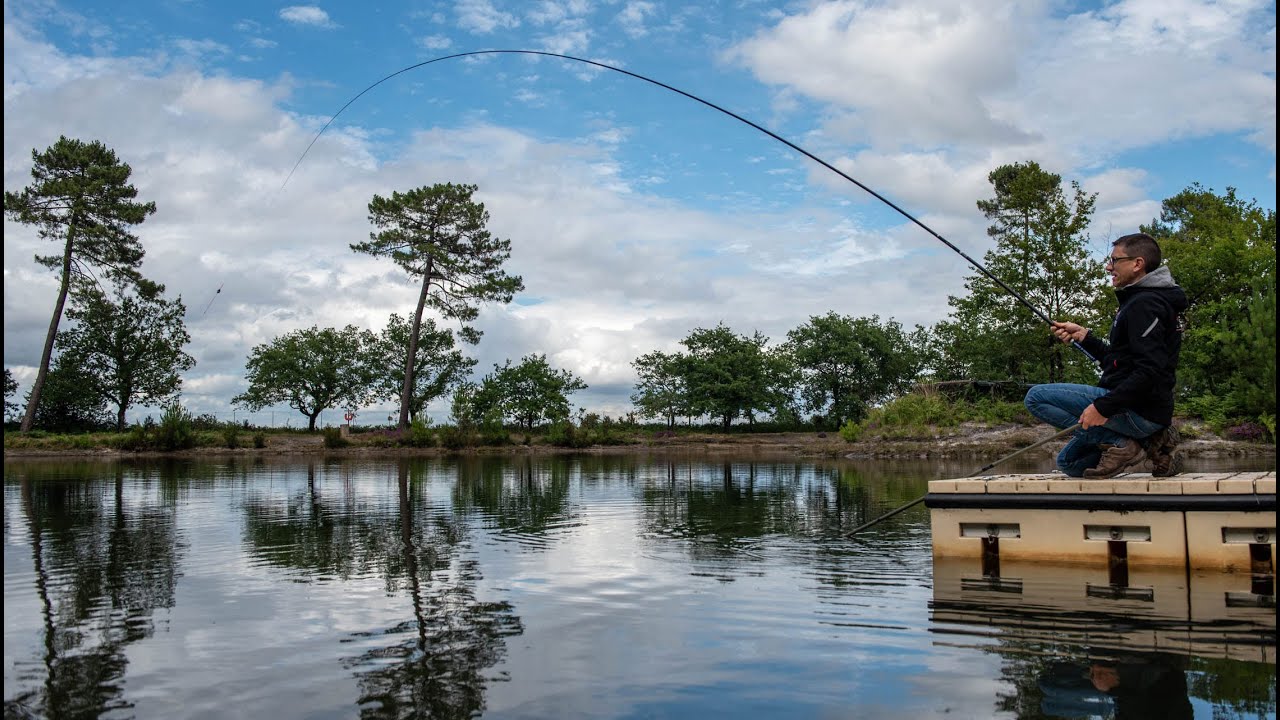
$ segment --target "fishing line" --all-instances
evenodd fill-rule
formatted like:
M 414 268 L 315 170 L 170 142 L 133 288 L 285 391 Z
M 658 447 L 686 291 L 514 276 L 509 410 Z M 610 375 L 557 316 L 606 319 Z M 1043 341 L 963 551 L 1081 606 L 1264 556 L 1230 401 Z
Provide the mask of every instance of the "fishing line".
M 641 74 L 589 59 L 546 51 L 510 49 L 495 49 L 463 52 L 442 56 L 408 66 L 390 74 L 371 84 L 344 104 L 316 134 L 288 174 L 281 186 L 282 190 L 319 138 L 346 109 L 364 95 L 388 80 L 415 69 L 446 60 L 485 55 L 525 55 L 550 57 L 582 63 L 632 77 L 681 95 L 726 115 L 763 133 L 837 174 L 888 206 L 921 228 L 963 258 L 972 266 L 1029 309 L 1045 323 L 1051 325 L 1053 321 L 1042 311 L 950 241 L 899 206 L 873 189 L 800 146 L 764 127 L 736 113 L 693 94 Z M 1071 344 L 1092 360 L 1097 360 L 1077 342 Z

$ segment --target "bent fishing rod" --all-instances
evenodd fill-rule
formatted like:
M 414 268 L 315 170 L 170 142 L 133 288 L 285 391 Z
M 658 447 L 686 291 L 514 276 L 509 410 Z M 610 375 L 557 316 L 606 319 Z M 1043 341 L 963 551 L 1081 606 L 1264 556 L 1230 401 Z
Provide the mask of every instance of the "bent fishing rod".
M 1077 423 L 1037 442 L 998 459 L 964 477 L 970 478 L 980 475 L 999 464 L 1023 453 L 1039 447 L 1047 443 L 1064 436 L 1080 428 L 1081 424 Z M 843 537 L 851 537 L 922 502 L 927 498 L 927 494 L 919 497 L 847 532 Z
M 378 80 L 347 101 L 324 125 L 311 141 L 281 184 L 283 189 L 308 153 L 321 136 L 346 109 L 364 95 L 383 83 L 409 71 L 448 60 L 487 55 L 520 55 L 549 57 L 581 63 L 628 76 L 646 82 L 690 99 L 730 117 L 763 133 L 840 176 L 891 208 L 945 245 L 1035 314 L 1046 324 L 1052 326 L 1053 322 L 1046 314 L 950 241 L 904 209 L 873 189 L 795 143 L 760 125 L 732 111 L 698 96 L 641 74 L 593 60 L 554 52 L 519 49 L 493 49 L 456 53 L 431 59 L 402 68 Z M 1098 362 L 1080 343 L 1073 340 L 1071 344 L 1092 361 Z

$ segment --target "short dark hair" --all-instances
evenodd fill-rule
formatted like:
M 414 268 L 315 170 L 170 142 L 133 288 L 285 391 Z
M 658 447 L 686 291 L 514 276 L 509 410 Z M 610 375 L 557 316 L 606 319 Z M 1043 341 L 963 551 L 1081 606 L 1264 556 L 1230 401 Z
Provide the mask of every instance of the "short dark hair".
M 1162 252 L 1156 240 L 1148 234 L 1139 232 L 1123 236 L 1113 242 L 1113 246 L 1119 248 L 1123 252 L 1132 257 L 1142 257 L 1145 261 L 1145 269 L 1148 273 L 1158 268 L 1162 261 Z

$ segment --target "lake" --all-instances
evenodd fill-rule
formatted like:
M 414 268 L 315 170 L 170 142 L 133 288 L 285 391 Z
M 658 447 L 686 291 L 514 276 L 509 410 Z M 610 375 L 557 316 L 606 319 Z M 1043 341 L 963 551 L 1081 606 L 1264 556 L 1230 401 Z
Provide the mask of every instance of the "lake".
M 1085 597 L 1077 569 L 1040 573 L 1037 589 L 985 583 L 932 564 L 928 510 L 919 506 L 851 539 L 846 531 L 926 492 L 928 479 L 964 476 L 984 462 L 831 461 L 699 454 L 371 459 L 277 457 L 125 462 L 6 461 L 4 492 L 4 693 L 6 718 L 796 718 L 1276 718 L 1275 605 L 1209 617 L 1169 616 L 1133 600 Z M 1199 461 L 1190 470 L 1274 468 L 1266 461 Z M 1201 578 L 1215 592 L 1251 587 L 1248 575 Z M 1027 460 L 1003 471 L 1045 471 L 1046 462 Z

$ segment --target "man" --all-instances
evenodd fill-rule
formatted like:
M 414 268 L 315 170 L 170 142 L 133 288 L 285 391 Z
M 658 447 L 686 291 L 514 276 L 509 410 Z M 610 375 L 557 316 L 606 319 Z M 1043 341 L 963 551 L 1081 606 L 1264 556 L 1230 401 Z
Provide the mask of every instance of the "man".
M 1057 458 L 1058 467 L 1071 477 L 1109 478 L 1146 459 L 1151 459 L 1153 476 L 1171 476 L 1180 471 L 1182 459 L 1176 447 L 1180 439 L 1172 426 L 1175 374 L 1181 343 L 1180 315 L 1189 305 L 1185 294 L 1162 264 L 1161 252 L 1156 240 L 1143 232 L 1117 238 L 1105 264 L 1120 304 L 1107 342 L 1093 336 L 1088 329 L 1072 322 L 1053 322 L 1053 334 L 1065 343 L 1077 342 L 1101 363 L 1102 375 L 1097 386 L 1059 383 L 1034 386 L 1027 393 L 1024 404 L 1035 417 L 1063 429 L 1078 422 L 1081 427 Z

